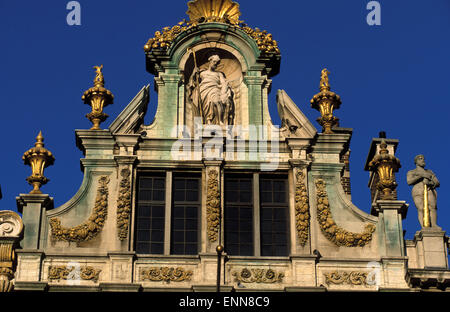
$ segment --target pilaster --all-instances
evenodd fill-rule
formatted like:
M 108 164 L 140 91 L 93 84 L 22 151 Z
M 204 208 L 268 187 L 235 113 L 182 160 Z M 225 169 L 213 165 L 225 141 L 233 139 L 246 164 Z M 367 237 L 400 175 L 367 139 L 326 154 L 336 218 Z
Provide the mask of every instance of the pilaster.
M 46 194 L 21 194 L 16 199 L 18 210 L 22 215 L 22 221 L 24 225 L 24 237 L 21 244 L 22 248 L 27 249 L 37 249 L 41 248 L 40 243 L 42 227 L 42 225 L 46 211 L 53 208 L 53 198 Z
M 384 249 L 384 256 L 391 257 L 396 257 L 405 256 L 405 249 L 403 235 L 402 220 L 406 218 L 407 210 L 409 205 L 404 201 L 390 200 L 377 200 L 372 208 L 372 214 L 379 217 L 380 223 L 380 230 L 384 239 L 384 245 L 382 249 Z

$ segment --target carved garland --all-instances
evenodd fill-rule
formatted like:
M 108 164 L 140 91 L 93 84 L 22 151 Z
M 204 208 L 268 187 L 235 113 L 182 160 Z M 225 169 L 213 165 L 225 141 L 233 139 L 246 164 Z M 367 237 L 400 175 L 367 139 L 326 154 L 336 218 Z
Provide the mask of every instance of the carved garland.
M 144 47 L 145 52 L 149 52 L 153 50 L 167 50 L 176 37 L 182 33 L 198 25 L 197 23 L 184 20 L 172 27 L 165 27 L 160 31 L 156 31 L 153 38 L 150 38 Z M 255 40 L 261 52 L 268 53 L 280 54 L 280 52 L 277 41 L 273 39 L 273 35 L 266 31 L 262 31 L 257 28 L 253 29 L 244 23 L 234 24 L 233 26 L 242 30 L 254 40 Z M 209 20 L 209 22 L 227 22 L 224 20 Z
M 270 284 L 277 283 L 281 283 L 284 277 L 284 273 L 277 272 L 271 269 L 251 269 L 245 268 L 240 271 L 236 271 L 231 274 L 234 276 L 236 282 L 251 283 L 265 283 Z
M 357 272 L 354 271 L 350 272 L 336 272 L 324 273 L 325 279 L 325 281 L 327 285 L 334 284 L 338 285 L 342 284 L 357 285 L 362 285 L 366 286 L 368 285 L 372 285 L 368 280 L 368 273 L 362 272 Z
M 193 271 L 182 268 L 160 267 L 162 268 L 155 268 L 143 269 L 140 271 L 141 275 L 141 280 L 159 281 L 163 281 L 168 283 L 173 282 L 177 282 L 190 281 L 193 274 Z
M 218 174 L 217 170 L 210 170 L 208 174 L 207 197 L 206 204 L 208 235 L 210 242 L 216 242 L 218 238 L 219 229 L 220 223 L 220 199 L 221 201 L 218 179 Z
M 118 236 L 119 240 L 123 241 L 127 239 L 128 235 L 129 224 L 131 209 L 131 182 L 129 178 L 130 176 L 130 169 L 122 169 L 121 174 L 123 179 L 120 182 L 120 186 L 118 198 L 117 203 L 117 226 Z
M 309 208 L 309 199 L 306 186 L 304 182 L 305 177 L 302 171 L 300 169 L 297 174 L 296 190 L 295 197 L 295 203 L 296 223 L 297 233 L 300 245 L 305 246 L 308 240 L 309 232 L 309 223 L 310 219 Z
M 315 183 L 316 187 L 317 205 L 317 218 L 323 234 L 332 242 L 338 246 L 353 247 L 360 247 L 364 246 L 370 242 L 372 238 L 372 234 L 375 230 L 375 225 L 371 224 L 367 224 L 363 233 L 352 233 L 336 225 L 335 221 L 333 219 L 329 204 L 325 181 L 322 179 L 317 179 Z
M 100 233 L 103 228 L 107 213 L 108 191 L 108 184 L 110 180 L 107 176 L 103 176 L 98 180 L 99 185 L 97 191 L 97 195 L 93 212 L 87 221 L 80 225 L 72 228 L 65 228 L 61 226 L 61 221 L 57 218 L 52 218 L 49 222 L 51 227 L 52 237 L 53 240 L 58 241 L 77 242 L 88 241 L 96 237 Z
M 101 270 L 88 266 L 83 267 L 69 266 L 49 266 L 49 272 L 48 279 L 52 281 L 55 280 L 59 281 L 62 280 L 87 280 L 91 281 L 96 282 L 98 281 Z

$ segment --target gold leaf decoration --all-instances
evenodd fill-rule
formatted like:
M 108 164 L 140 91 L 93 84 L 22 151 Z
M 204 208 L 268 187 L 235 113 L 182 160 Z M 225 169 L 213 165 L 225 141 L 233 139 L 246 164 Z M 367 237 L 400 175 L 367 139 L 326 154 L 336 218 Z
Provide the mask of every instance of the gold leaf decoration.
M 309 199 L 307 190 L 306 186 L 304 182 L 305 177 L 302 171 L 300 169 L 297 174 L 296 190 L 295 195 L 295 203 L 296 225 L 298 238 L 300 246 L 305 246 L 308 240 L 309 234 L 310 215 L 309 210 Z
M 71 228 L 66 228 L 61 226 L 61 221 L 57 218 L 53 218 L 49 221 L 51 228 L 52 239 L 55 241 L 77 242 L 88 241 L 96 237 L 100 233 L 103 228 L 107 214 L 108 198 L 108 184 L 110 180 L 107 176 L 104 176 L 99 179 L 96 199 L 94 208 L 92 213 L 88 220 L 81 225 Z
M 239 9 L 239 4 L 233 1 L 229 0 L 197 0 L 188 2 L 188 9 L 187 13 L 191 21 L 195 22 L 204 19 L 205 21 L 216 22 L 227 22 L 231 24 L 238 24 L 241 13 Z
M 50 281 L 57 280 L 57 281 L 64 280 L 87 280 L 91 281 L 96 282 L 98 281 L 101 270 L 88 266 L 83 267 L 71 266 L 49 266 L 49 273 L 48 278 Z
M 197 23 L 192 23 L 184 20 L 172 27 L 165 27 L 160 31 L 155 31 L 154 37 L 150 38 L 144 46 L 144 51 L 148 53 L 154 50 L 167 51 L 170 46 L 177 36 L 190 29 L 197 26 Z M 257 44 L 260 51 L 266 53 L 280 54 L 280 52 L 277 41 L 273 39 L 273 35 L 266 31 L 262 31 L 257 28 L 253 29 L 242 22 L 241 24 L 233 25 L 238 29 L 240 29 L 252 38 Z
M 209 171 L 208 176 L 207 192 L 206 207 L 207 217 L 208 237 L 211 242 L 216 242 L 218 238 L 219 229 L 220 223 L 220 210 L 221 196 L 219 188 L 218 177 L 218 171 L 214 169 Z
M 356 271 L 348 272 L 338 272 L 334 272 L 324 273 L 325 279 L 326 284 L 328 285 L 332 284 L 339 285 L 343 284 L 356 285 L 363 285 L 365 286 L 369 285 L 373 285 L 372 284 L 368 279 L 368 273 L 364 272 L 354 272 Z
M 128 235 L 130 215 L 131 211 L 131 187 L 130 174 L 131 174 L 129 169 L 124 169 L 121 171 L 122 179 L 120 182 L 120 186 L 118 198 L 117 203 L 117 226 L 118 236 L 119 240 L 123 241 L 127 239 Z
M 367 224 L 363 233 L 352 233 L 338 226 L 333 219 L 329 204 L 325 181 L 322 179 L 317 179 L 315 183 L 316 187 L 317 205 L 317 219 L 321 229 L 326 238 L 338 246 L 353 247 L 361 247 L 366 245 L 372 240 L 372 235 L 376 228 L 374 224 Z
M 158 281 L 163 281 L 168 283 L 173 282 L 177 282 L 190 281 L 194 271 L 188 270 L 183 269 L 185 268 L 162 267 L 158 268 L 154 267 L 156 268 L 143 269 L 140 271 L 141 275 L 141 280 L 148 280 L 157 282 Z
M 265 284 L 281 283 L 284 277 L 284 273 L 277 272 L 271 269 L 263 269 L 253 268 L 251 269 L 245 268 L 240 271 L 236 271 L 231 274 L 234 276 L 236 282 L 251 283 L 267 283 Z

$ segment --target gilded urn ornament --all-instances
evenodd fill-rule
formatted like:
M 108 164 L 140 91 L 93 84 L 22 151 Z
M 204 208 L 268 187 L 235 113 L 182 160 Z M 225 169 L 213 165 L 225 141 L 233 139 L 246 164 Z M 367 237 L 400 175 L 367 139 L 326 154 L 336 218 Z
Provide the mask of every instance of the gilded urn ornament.
M 377 187 L 381 192 L 381 198 L 389 200 L 391 199 L 395 199 L 394 192 L 397 187 L 397 183 L 395 177 L 395 172 L 398 172 L 399 168 L 401 168 L 400 160 L 393 155 L 389 154 L 385 140 L 382 140 L 380 146 L 380 150 L 379 154 L 375 156 L 369 164 L 369 170 L 377 172 L 379 179 Z
M 329 81 L 329 72 L 327 69 L 323 69 L 321 74 L 320 87 L 320 92 L 313 97 L 311 101 L 311 107 L 318 110 L 321 114 L 321 117 L 317 119 L 318 123 L 323 127 L 323 134 L 333 134 L 332 128 L 339 125 L 339 119 L 333 115 L 333 111 L 339 108 L 342 102 L 339 95 L 331 91 Z
M 100 123 L 105 121 L 109 116 L 102 111 L 107 106 L 113 103 L 114 97 L 112 93 L 107 89 L 104 86 L 105 83 L 103 73 L 102 74 L 103 65 L 99 66 L 94 66 L 94 69 L 96 69 L 96 75 L 94 79 L 94 87 L 89 89 L 83 94 L 82 99 L 84 103 L 90 105 L 93 111 L 85 116 L 93 123 L 93 127 L 89 130 L 101 130 Z
M 38 137 L 37 135 L 35 146 L 24 153 L 22 158 L 25 165 L 29 165 L 32 170 L 32 175 L 26 179 L 29 184 L 33 186 L 33 190 L 29 194 L 42 194 L 40 187 L 46 184 L 49 180 L 44 175 L 44 170 L 45 168 L 54 164 L 55 159 L 52 153 L 44 147 L 42 132 L 39 132 Z

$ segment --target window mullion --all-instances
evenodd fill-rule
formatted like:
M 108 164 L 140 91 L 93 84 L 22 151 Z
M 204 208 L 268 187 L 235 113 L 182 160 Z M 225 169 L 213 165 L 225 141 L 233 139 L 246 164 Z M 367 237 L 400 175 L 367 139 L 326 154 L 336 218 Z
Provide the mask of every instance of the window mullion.
M 164 239 L 164 255 L 170 255 L 171 245 L 170 247 L 171 237 L 171 224 L 172 202 L 172 178 L 173 176 L 172 171 L 167 171 L 166 174 L 166 182 L 165 205 L 165 216 Z
M 259 173 L 254 173 L 253 176 L 253 203 L 254 225 L 254 256 L 260 256 L 261 254 L 260 221 L 260 190 L 259 177 Z

